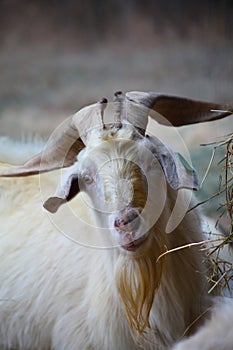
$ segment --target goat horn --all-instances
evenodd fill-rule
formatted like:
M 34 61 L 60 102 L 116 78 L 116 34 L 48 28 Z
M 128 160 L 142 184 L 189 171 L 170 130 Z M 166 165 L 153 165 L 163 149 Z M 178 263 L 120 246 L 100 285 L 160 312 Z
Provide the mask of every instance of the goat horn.
M 155 119 L 160 123 L 166 125 L 170 123 L 174 126 L 179 126 L 203 122 L 216 120 L 227 116 L 233 114 L 233 104 L 220 104 L 201 101 L 170 95 L 161 94 L 152 92 L 127 92 L 126 95 L 126 99 L 131 103 L 147 108 L 149 113 L 150 108 L 165 118 L 161 118 L 159 115 L 151 117 Z
M 14 177 L 34 175 L 42 172 L 46 172 L 70 166 L 76 162 L 78 153 L 85 147 L 89 130 L 102 125 L 103 113 L 106 106 L 106 99 L 101 99 L 101 113 L 98 113 L 98 103 L 84 108 L 77 112 L 72 118 L 68 118 L 65 122 L 60 125 L 51 136 L 44 150 L 40 153 L 32 158 L 24 164 L 20 166 L 14 166 L 0 170 L 0 177 Z
M 104 118 L 104 112 L 107 106 L 108 100 L 105 98 L 101 98 L 103 99 L 100 99 L 98 104 L 99 110 L 100 115 L 103 127 L 103 129 L 105 129 Z
M 115 115 L 114 119 L 116 128 L 121 128 L 122 126 L 122 119 L 124 112 L 124 107 L 125 95 L 120 91 L 116 91 L 118 92 L 115 92 L 113 101 L 115 106 Z
M 65 167 L 72 165 L 76 160 L 76 156 L 84 146 L 83 141 L 79 138 L 79 134 L 76 128 L 73 124 L 73 120 L 68 119 L 56 131 L 51 138 L 46 146 L 45 150 L 33 157 L 28 161 L 24 164 L 20 166 L 13 166 L 1 171 L 0 173 L 0 177 L 15 177 L 34 175 L 42 172 L 46 172 Z

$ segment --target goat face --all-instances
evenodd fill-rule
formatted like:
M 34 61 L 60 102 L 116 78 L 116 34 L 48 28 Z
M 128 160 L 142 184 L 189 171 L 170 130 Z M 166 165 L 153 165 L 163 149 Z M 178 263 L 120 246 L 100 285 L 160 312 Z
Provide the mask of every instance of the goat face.
M 96 138 L 90 142 L 84 150 L 78 155 L 77 170 L 79 181 L 79 189 L 87 193 L 90 200 L 88 205 L 95 213 L 98 225 L 101 227 L 110 229 L 112 235 L 113 245 L 117 245 L 122 249 L 132 252 L 138 251 L 143 246 L 149 235 L 150 229 L 161 213 L 165 201 L 166 189 L 166 184 L 161 167 L 155 158 L 151 149 L 148 147 L 150 142 L 139 134 L 132 126 L 128 125 L 123 128 L 114 132 L 102 131 L 99 143 L 96 146 Z

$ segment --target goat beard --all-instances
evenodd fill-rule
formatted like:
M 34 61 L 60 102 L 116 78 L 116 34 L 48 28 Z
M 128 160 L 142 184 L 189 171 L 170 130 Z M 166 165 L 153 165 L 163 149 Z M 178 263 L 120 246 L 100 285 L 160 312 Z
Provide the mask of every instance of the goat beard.
M 159 260 L 156 264 L 156 257 L 153 251 L 152 251 L 143 256 L 135 257 L 122 254 L 119 257 L 116 265 L 115 274 L 115 280 L 119 295 L 122 303 L 122 307 L 133 336 L 138 335 L 140 336 L 145 335 L 146 331 L 151 330 L 150 320 L 149 322 L 150 313 L 154 298 L 155 292 L 159 285 L 161 280 L 162 265 Z

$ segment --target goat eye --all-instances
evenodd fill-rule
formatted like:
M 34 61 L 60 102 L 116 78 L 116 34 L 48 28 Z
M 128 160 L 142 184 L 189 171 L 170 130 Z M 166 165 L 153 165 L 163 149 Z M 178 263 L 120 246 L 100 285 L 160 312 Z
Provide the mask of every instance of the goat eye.
M 88 174 L 84 175 L 84 182 L 87 184 L 91 184 L 93 182 L 93 178 L 89 175 Z

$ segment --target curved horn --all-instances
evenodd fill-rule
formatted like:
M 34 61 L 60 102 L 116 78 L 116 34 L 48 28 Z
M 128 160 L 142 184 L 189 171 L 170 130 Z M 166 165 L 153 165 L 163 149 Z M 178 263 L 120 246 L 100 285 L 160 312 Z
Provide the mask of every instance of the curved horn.
M 87 139 L 88 130 L 94 127 L 102 125 L 101 117 L 98 113 L 97 103 L 95 104 L 84 108 L 78 112 L 71 118 L 69 118 L 59 126 L 51 136 L 45 148 L 42 152 L 28 160 L 25 164 L 18 166 L 14 166 L 1 170 L 0 177 L 13 177 L 34 175 L 42 172 L 46 172 L 57 169 L 70 166 L 76 161 L 76 158 L 81 149 L 85 147 L 85 143 Z
M 170 123 L 174 126 L 180 126 L 197 123 L 216 120 L 227 116 L 233 114 L 233 104 L 221 104 L 206 102 L 170 95 L 161 94 L 152 92 L 139 92 L 135 91 L 126 93 L 126 98 L 129 103 L 141 106 L 147 109 L 148 113 L 149 113 L 150 108 L 164 117 L 163 119 L 158 116 L 151 116 L 157 121 L 162 124 L 166 125 Z M 145 112 L 144 115 L 145 118 Z
M 34 175 L 42 172 L 46 172 L 68 166 L 72 165 L 75 161 L 77 155 L 84 146 L 83 142 L 79 137 L 79 133 L 73 122 L 73 119 L 69 119 L 64 122 L 56 131 L 52 136 L 47 144 L 45 149 L 41 152 L 33 157 L 22 165 L 18 166 L 13 166 L 1 171 L 0 173 L 0 177 L 14 177 Z

